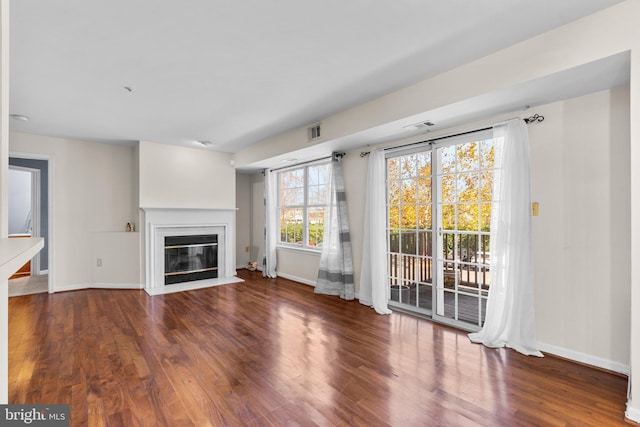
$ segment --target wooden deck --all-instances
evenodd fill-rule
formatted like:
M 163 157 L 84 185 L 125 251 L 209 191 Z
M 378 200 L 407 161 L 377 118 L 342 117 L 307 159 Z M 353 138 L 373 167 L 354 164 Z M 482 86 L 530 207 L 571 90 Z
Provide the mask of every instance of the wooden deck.
M 491 349 L 469 342 L 466 333 L 403 313 L 382 316 L 357 302 L 313 294 L 313 288 L 283 279 L 265 279 L 257 272 L 238 272 L 247 282 L 151 297 L 138 290 L 87 290 L 9 298 L 9 403 L 65 403 L 71 406 L 71 426 L 279 426 L 283 425 L 328 426 L 543 426 L 623 426 L 627 378 L 551 357 L 527 357 L 508 349 Z
M 480 326 L 484 323 L 484 318 L 486 311 L 486 298 L 482 298 L 461 294 L 456 295 L 449 289 L 444 291 L 444 316 L 451 319 L 454 319 Z M 425 285 L 415 285 L 405 286 L 400 293 L 397 287 L 392 287 L 391 292 L 391 300 L 395 302 L 401 302 L 406 305 L 407 310 L 417 309 L 432 310 L 432 285 Z M 456 316 L 456 305 L 457 307 L 457 319 Z M 478 318 L 481 312 L 482 317 Z

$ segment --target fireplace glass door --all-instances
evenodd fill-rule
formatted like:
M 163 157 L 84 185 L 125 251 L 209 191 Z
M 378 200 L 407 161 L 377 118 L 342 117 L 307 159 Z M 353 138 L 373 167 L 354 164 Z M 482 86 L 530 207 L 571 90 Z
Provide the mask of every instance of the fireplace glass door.
M 192 235 L 190 236 L 169 236 L 165 237 L 165 285 L 208 279 L 218 277 L 218 235 Z

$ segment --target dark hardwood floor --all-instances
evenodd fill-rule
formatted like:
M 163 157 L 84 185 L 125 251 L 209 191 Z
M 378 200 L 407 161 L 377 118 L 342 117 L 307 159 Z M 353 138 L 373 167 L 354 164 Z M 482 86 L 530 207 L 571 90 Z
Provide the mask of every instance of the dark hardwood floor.
M 312 425 L 413 426 L 624 425 L 627 378 L 551 357 L 527 357 L 506 349 L 494 350 L 470 343 L 465 333 L 399 312 L 385 317 L 356 302 L 345 302 L 336 297 L 314 295 L 312 288 L 283 279 L 263 279 L 258 272 L 239 271 L 246 282 L 149 298 L 143 291 L 90 290 L 16 297 L 9 300 L 9 403 L 68 403 L 71 408 L 71 426 L 103 426 Z

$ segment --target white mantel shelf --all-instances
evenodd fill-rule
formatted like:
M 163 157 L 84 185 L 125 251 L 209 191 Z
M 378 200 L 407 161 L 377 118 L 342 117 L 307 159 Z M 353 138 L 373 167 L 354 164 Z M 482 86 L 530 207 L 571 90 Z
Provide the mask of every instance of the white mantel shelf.
M 41 236 L 36 238 L 0 238 L 0 278 L 3 280 L 7 279 L 17 271 L 23 265 L 37 254 L 44 246 L 44 240 Z

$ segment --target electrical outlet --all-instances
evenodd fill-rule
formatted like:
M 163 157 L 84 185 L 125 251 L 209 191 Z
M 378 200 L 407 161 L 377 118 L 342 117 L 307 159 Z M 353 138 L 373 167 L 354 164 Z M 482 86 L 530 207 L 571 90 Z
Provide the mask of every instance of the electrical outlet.
M 248 246 L 245 247 L 245 252 L 248 253 L 249 253 L 250 249 L 250 247 Z
M 97 258 L 97 267 L 102 267 L 102 258 Z

